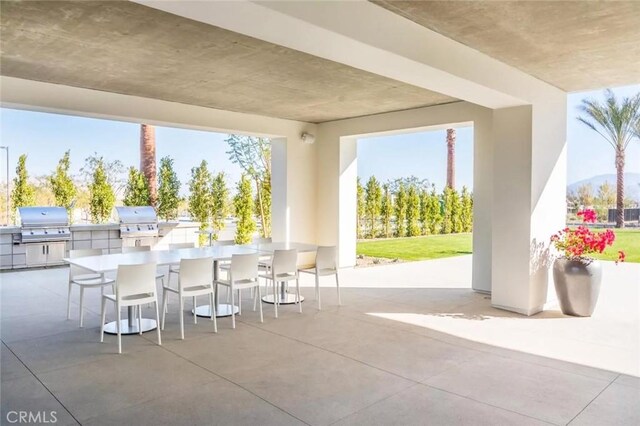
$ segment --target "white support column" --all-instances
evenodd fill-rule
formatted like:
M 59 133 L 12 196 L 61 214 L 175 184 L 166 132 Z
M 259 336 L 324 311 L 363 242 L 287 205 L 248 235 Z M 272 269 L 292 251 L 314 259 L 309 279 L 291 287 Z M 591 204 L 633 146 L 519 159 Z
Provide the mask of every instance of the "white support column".
M 271 159 L 272 163 L 271 167 L 272 173 L 271 177 L 272 191 L 272 203 L 271 207 L 272 211 L 272 237 L 274 241 L 290 241 L 290 211 L 287 198 L 287 138 L 275 138 L 270 140 L 272 145 Z
M 477 291 L 484 292 L 491 292 L 492 278 L 491 270 L 492 260 L 492 214 L 493 192 L 493 154 L 492 131 L 492 111 L 488 110 L 482 117 L 477 117 L 473 124 L 474 140 L 474 151 L 473 174 L 474 178 L 473 197 L 473 244 L 472 275 L 472 288 Z
M 357 139 L 352 137 L 342 137 L 340 140 L 340 161 L 338 215 L 338 227 L 339 267 L 355 266 L 356 256 L 357 228 L 356 224 L 357 218 Z
M 566 188 L 566 97 L 562 94 L 547 102 L 533 105 L 494 110 L 492 125 L 493 159 L 493 201 L 491 206 L 492 224 L 492 250 L 491 269 L 493 306 L 527 315 L 532 315 L 542 310 L 548 295 L 548 249 L 550 235 L 563 226 L 566 212 L 565 192 Z

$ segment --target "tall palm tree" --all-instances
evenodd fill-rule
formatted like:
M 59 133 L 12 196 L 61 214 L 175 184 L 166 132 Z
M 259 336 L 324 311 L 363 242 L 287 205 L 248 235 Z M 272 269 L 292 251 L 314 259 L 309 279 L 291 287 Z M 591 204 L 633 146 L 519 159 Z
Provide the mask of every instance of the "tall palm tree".
M 626 148 L 634 135 L 634 128 L 637 124 L 640 111 L 640 94 L 630 98 L 625 97 L 619 102 L 612 90 L 607 89 L 604 93 L 605 97 L 604 103 L 591 99 L 584 99 L 578 108 L 584 114 L 576 118 L 581 122 L 599 134 L 615 149 L 615 164 L 617 176 L 616 213 L 616 228 L 624 228 L 624 173 Z
M 154 126 L 151 125 L 141 124 L 140 137 L 140 171 L 144 174 L 149 186 L 151 205 L 155 207 L 157 202 L 156 153 L 155 130 Z
M 456 134 L 456 130 L 452 128 L 446 130 L 447 152 L 447 177 L 446 184 L 450 189 L 455 189 L 455 152 Z

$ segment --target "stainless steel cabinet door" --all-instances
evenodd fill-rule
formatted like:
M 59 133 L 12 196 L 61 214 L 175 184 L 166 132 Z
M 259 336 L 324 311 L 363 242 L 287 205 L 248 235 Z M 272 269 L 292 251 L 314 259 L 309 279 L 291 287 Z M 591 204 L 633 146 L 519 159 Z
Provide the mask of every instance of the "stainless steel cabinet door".
M 53 243 L 47 243 L 47 262 L 46 260 L 47 265 L 59 264 L 63 263 L 63 259 L 65 256 L 66 245 L 65 242 L 55 242 Z
M 26 257 L 26 263 L 27 267 L 38 266 L 42 266 L 46 265 L 47 261 L 46 244 L 27 244 L 25 249 Z

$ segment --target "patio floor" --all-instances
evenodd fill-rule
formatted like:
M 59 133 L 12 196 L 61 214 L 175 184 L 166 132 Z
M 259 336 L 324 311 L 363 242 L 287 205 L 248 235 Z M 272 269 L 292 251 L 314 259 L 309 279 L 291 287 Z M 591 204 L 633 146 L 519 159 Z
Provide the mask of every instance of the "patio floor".
M 175 299 L 171 304 L 161 348 L 155 344 L 156 333 L 123 337 L 123 355 L 118 356 L 115 336 L 105 336 L 105 344 L 99 344 L 99 290 L 86 292 L 85 329 L 77 327 L 77 305 L 73 305 L 73 320 L 66 321 L 66 268 L 0 273 L 2 296 L 1 338 L 2 424 L 10 411 L 56 412 L 57 424 L 102 424 L 179 425 L 395 424 L 591 424 L 634 425 L 640 423 L 639 339 L 640 265 L 607 265 L 600 302 L 593 318 L 566 318 L 553 308 L 531 319 L 491 308 L 488 297 L 469 290 L 471 257 L 460 258 L 343 271 L 343 307 L 336 307 L 335 289 L 323 288 L 323 311 L 317 311 L 312 288 L 304 287 L 304 314 L 298 314 L 296 306 L 280 307 L 280 319 L 273 318 L 273 306 L 264 304 L 265 321 L 262 325 L 247 298 L 236 329 L 232 331 L 229 318 L 218 319 L 219 333 L 214 335 L 211 322 L 203 318 L 194 326 L 189 316 L 185 322 L 185 341 L 180 341 Z

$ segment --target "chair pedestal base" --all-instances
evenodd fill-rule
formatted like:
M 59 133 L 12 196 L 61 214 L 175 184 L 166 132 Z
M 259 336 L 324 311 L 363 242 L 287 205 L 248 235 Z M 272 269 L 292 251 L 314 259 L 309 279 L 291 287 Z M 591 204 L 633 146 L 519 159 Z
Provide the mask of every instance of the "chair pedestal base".
M 138 323 L 136 319 L 130 324 L 129 319 L 124 319 L 120 321 L 121 335 L 128 335 L 139 334 Z M 157 328 L 156 320 L 147 318 L 141 318 L 142 329 L 142 333 L 154 330 Z M 113 321 L 104 325 L 104 332 L 108 334 L 117 335 L 117 327 L 116 325 L 117 321 Z
M 216 318 L 227 317 L 232 315 L 232 305 L 228 304 L 220 304 L 216 306 Z M 191 312 L 196 314 L 199 317 L 211 318 L 211 309 L 210 305 L 199 305 Z M 239 311 L 238 306 L 233 305 L 233 310 L 236 315 Z
M 285 293 L 278 293 L 278 303 L 282 305 L 292 304 L 296 304 L 297 302 L 296 300 L 297 298 L 295 294 Z M 274 304 L 274 295 L 270 294 L 262 297 L 262 301 L 269 304 Z M 304 301 L 304 297 L 300 295 L 300 301 L 302 302 Z

